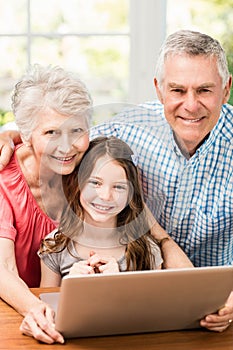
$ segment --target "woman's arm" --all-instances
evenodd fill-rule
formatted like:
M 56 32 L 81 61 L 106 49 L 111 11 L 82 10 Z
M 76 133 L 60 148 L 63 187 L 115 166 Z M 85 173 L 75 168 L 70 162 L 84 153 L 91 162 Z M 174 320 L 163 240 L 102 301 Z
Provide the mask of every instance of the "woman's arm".
M 19 131 L 14 130 L 11 130 L 7 131 L 0 133 L 0 171 L 8 164 L 13 153 L 14 149 L 14 144 L 17 144 L 22 142 Z
M 59 342 L 63 343 L 64 342 L 63 338 L 54 328 L 52 320 L 54 319 L 54 313 L 49 306 L 44 303 L 32 293 L 23 280 L 19 277 L 15 260 L 15 254 L 14 243 L 12 240 L 4 238 L 0 238 L 0 297 L 22 315 L 25 316 L 26 322 L 23 322 L 20 328 L 23 333 L 28 335 L 33 336 L 37 339 L 47 343 Z

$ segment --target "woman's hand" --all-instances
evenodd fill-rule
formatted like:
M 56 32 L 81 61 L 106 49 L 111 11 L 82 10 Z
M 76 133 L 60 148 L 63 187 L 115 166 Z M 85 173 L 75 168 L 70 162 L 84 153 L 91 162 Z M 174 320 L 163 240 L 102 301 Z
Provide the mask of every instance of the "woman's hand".
M 233 293 L 232 291 L 227 301 L 225 306 L 218 311 L 218 313 L 214 314 L 207 315 L 200 323 L 201 326 L 206 328 L 212 331 L 221 332 L 225 330 L 230 326 L 233 321 Z
M 57 342 L 58 343 L 64 343 L 64 339 L 60 333 L 55 330 L 55 326 L 54 321 L 55 312 L 46 304 L 42 302 L 40 302 L 29 311 L 24 318 L 22 322 L 20 327 L 20 331 L 24 334 L 28 336 L 32 336 L 39 341 L 50 344 Z

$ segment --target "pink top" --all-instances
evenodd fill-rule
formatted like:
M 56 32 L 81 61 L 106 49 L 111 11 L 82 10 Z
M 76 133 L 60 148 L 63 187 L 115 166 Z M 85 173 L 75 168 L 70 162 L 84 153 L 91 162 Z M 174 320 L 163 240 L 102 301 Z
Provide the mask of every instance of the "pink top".
M 0 214 L 0 237 L 11 239 L 15 242 L 15 250 L 16 262 L 18 269 L 19 275 L 26 283 L 30 287 L 38 287 L 40 283 L 40 260 L 37 254 L 42 237 L 43 238 L 51 231 L 56 228 L 57 224 L 48 217 L 41 209 L 38 205 L 29 188 L 20 167 L 16 157 L 15 151 L 10 162 L 2 172 L 0 172 L 0 201 L 1 205 Z M 22 146 L 21 144 L 17 148 Z

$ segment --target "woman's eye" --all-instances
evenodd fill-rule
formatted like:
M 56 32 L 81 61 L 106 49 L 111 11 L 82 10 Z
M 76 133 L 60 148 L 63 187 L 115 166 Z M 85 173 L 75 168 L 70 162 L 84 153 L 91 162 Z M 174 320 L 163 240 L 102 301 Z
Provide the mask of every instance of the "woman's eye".
M 71 131 L 74 133 L 83 133 L 84 131 L 84 129 L 80 128 L 76 128 Z
M 57 133 L 57 131 L 55 130 L 48 130 L 44 133 L 50 135 L 56 135 Z

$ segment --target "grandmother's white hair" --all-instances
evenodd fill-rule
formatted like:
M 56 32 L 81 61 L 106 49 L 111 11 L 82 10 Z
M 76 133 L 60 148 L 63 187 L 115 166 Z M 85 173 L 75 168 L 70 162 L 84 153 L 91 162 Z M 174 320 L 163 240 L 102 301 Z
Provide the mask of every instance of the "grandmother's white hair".
M 28 71 L 15 86 L 12 97 L 12 108 L 15 116 L 15 120 L 20 132 L 27 142 L 30 138 L 33 130 L 35 129 L 39 122 L 37 113 L 48 107 L 61 114 L 72 117 L 76 117 L 85 116 L 88 124 L 92 113 L 92 99 L 84 83 L 74 74 L 65 70 L 61 67 L 43 66 L 37 64 L 30 67 Z
M 225 52 L 219 42 L 211 37 L 205 34 L 196 31 L 186 30 L 180 30 L 168 36 L 161 48 L 157 62 L 155 76 L 161 88 L 163 82 L 164 76 L 164 64 L 167 58 L 177 55 L 182 55 L 186 54 L 190 56 L 197 56 L 216 57 L 219 74 L 222 79 L 222 86 L 225 87 L 227 83 L 230 76 Z

